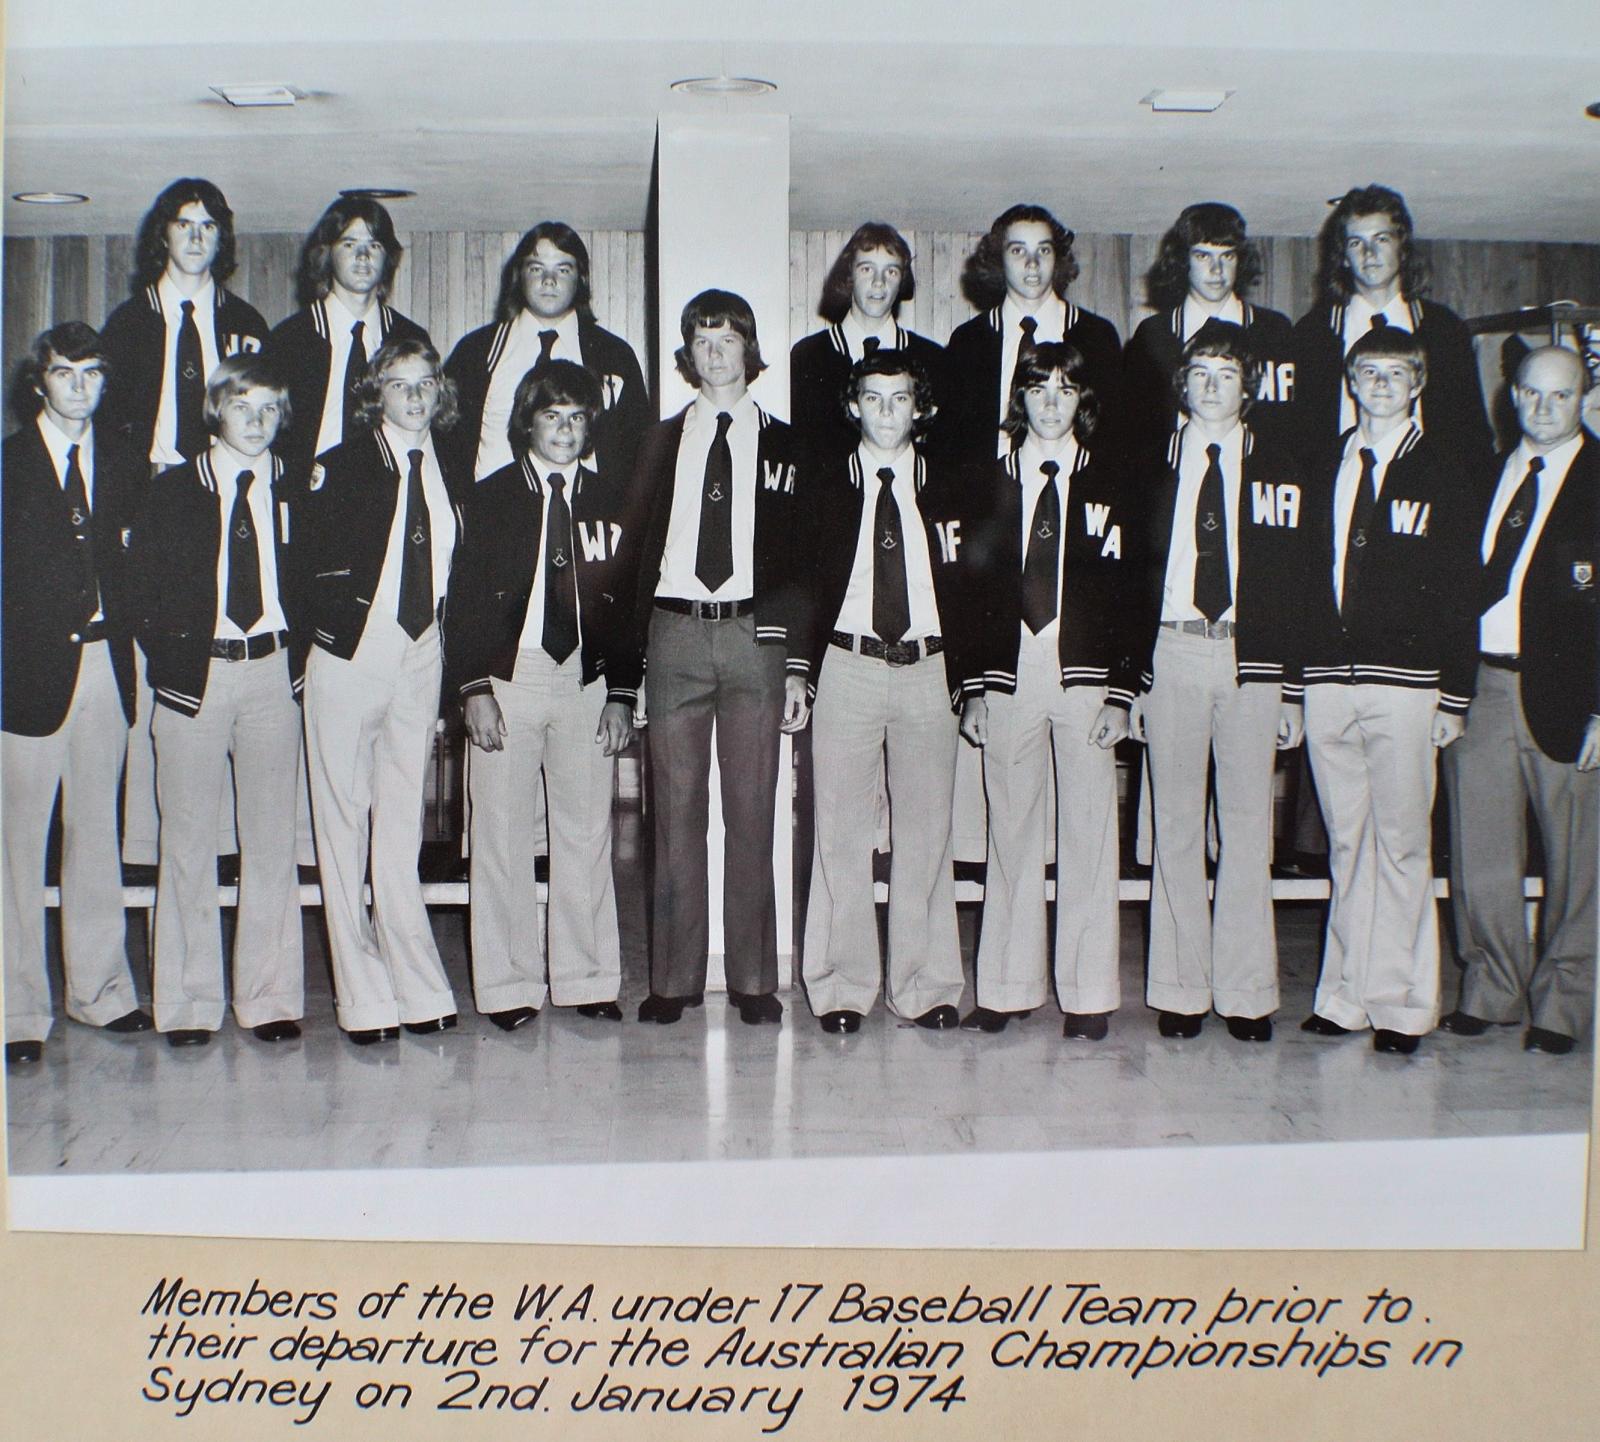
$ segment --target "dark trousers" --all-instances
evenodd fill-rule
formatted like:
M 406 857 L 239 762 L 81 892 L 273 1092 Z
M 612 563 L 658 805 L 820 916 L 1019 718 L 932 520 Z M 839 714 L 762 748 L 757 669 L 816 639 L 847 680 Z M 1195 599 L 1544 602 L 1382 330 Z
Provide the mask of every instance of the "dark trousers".
M 651 615 L 647 651 L 650 760 L 652 767 L 655 841 L 651 991 L 670 998 L 704 990 L 708 955 L 708 881 L 707 834 L 711 744 L 715 733 L 724 825 L 724 935 L 726 979 L 730 989 L 751 995 L 777 990 L 776 912 L 773 871 L 774 810 L 784 689 L 785 648 L 754 644 L 754 617 L 709 621 L 657 609 Z

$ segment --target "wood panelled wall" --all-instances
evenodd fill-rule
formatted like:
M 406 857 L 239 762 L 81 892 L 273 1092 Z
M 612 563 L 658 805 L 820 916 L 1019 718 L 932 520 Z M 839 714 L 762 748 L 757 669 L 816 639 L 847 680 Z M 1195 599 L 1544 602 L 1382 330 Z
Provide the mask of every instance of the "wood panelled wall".
M 7 238 L 4 248 L 4 360 L 7 376 L 37 332 L 64 319 L 85 319 L 96 325 L 128 294 L 132 237 Z M 1564 298 L 1600 303 L 1600 246 L 1434 241 L 1422 245 L 1433 270 L 1432 295 L 1465 316 Z M 501 267 L 519 237 L 515 232 L 447 231 L 400 234 L 407 248 L 392 297 L 399 309 L 424 324 L 445 353 L 463 334 L 492 317 Z M 1071 294 L 1083 305 L 1110 318 L 1125 338 L 1144 315 L 1143 277 L 1155 257 L 1157 236 L 1079 235 L 1075 249 L 1081 272 Z M 639 231 L 583 232 L 591 253 L 595 310 L 602 324 L 626 337 L 641 355 L 649 375 L 646 237 Z M 959 292 L 961 266 L 979 237 L 976 232 L 910 232 L 919 294 L 902 309 L 902 319 L 913 329 L 940 341 L 973 311 Z M 302 237 L 297 233 L 256 233 L 239 238 L 239 266 L 231 285 L 275 324 L 294 309 L 294 279 Z M 1253 298 L 1294 317 L 1312 303 L 1317 247 L 1311 237 L 1262 238 L 1264 274 Z M 795 339 L 817 326 L 815 309 L 825 274 L 849 234 L 848 230 L 793 232 L 790 265 L 790 333 Z

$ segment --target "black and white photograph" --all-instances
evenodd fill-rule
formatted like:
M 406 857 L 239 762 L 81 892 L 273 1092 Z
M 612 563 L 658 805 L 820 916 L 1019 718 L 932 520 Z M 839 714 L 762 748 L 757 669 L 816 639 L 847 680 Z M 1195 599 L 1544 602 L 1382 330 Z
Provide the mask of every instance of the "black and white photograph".
M 10 1225 L 18 1230 L 572 1243 L 1013 1248 L 1583 1248 L 1592 1119 L 1600 728 L 1600 14 L 1583 0 L 1491 5 L 956 7 L 461 4 L 67 7 L 12 0 L 6 46 L 0 679 L 6 1135 Z

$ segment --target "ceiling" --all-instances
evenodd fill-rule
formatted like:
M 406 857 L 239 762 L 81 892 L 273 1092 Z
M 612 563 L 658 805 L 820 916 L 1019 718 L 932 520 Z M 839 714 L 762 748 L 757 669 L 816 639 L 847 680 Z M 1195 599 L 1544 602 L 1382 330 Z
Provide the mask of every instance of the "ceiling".
M 211 1 L 9 0 L 5 106 L 5 192 L 48 189 L 89 193 L 88 207 L 5 206 L 6 234 L 127 233 L 169 178 L 200 173 L 223 186 L 245 230 L 304 230 L 339 187 L 392 184 L 419 192 L 393 208 L 402 229 L 522 229 L 534 219 L 559 214 L 587 229 L 642 226 L 657 114 L 682 109 L 791 116 L 791 221 L 796 228 L 846 227 L 878 214 L 909 228 L 978 229 L 1014 199 L 1039 199 L 1081 231 L 1158 233 L 1189 200 L 1220 197 L 1240 205 L 1259 234 L 1311 234 L 1330 195 L 1376 178 L 1401 188 L 1430 237 L 1600 242 L 1600 125 L 1583 108 L 1600 97 L 1600 4 L 1593 0 L 1348 0 L 1312 5 L 1296 1 L 1008 0 L 974 28 L 970 0 L 778 3 L 767 0 L 609 0 L 603 5 L 415 0 L 340 6 L 317 0 L 222 8 Z M 672 95 L 670 80 L 722 71 L 777 81 L 776 95 L 743 102 Z M 233 109 L 208 92 L 212 83 L 284 82 L 308 93 L 293 109 Z M 1155 114 L 1139 100 L 1156 87 L 1234 90 L 1216 114 Z

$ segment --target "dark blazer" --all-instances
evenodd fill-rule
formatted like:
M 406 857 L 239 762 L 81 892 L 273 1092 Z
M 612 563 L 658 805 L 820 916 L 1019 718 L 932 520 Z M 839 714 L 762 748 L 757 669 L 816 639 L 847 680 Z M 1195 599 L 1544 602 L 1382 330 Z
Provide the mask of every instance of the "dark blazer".
M 759 420 L 753 549 L 755 639 L 760 644 L 784 644 L 798 601 L 794 538 L 797 492 L 802 484 L 798 441 L 790 427 L 757 408 Z M 641 443 L 628 503 L 641 542 L 634 611 L 637 648 L 642 655 L 658 584 L 673 500 L 678 451 L 689 407 L 648 429 Z
M 947 393 L 942 426 L 935 435 L 939 445 L 966 459 L 994 458 L 1002 418 L 999 398 L 1002 339 L 1000 330 L 1003 306 L 997 306 L 966 321 L 953 332 L 945 350 Z M 1082 352 L 1100 406 L 1100 421 L 1096 433 L 1102 448 L 1121 442 L 1122 347 L 1114 326 L 1103 317 L 1083 309 L 1069 299 L 1064 301 L 1066 312 L 1064 333 L 1060 336 L 1037 335 L 1035 340 L 1064 340 Z
M 110 426 L 147 458 L 153 446 L 166 360 L 166 328 L 155 283 L 141 288 L 108 316 L 101 337 L 110 373 L 98 420 Z M 270 331 L 257 309 L 222 286 L 216 284 L 213 323 L 218 358 L 263 349 Z
M 1469 331 L 1451 310 L 1433 301 L 1410 300 L 1413 330 L 1427 358 L 1427 381 L 1418 406 L 1424 430 L 1438 440 L 1448 443 L 1474 464 L 1484 462 L 1494 449 Z M 1324 300 L 1299 320 L 1294 327 L 1296 372 L 1292 423 L 1298 455 L 1306 466 L 1318 465 L 1340 431 L 1341 402 L 1344 393 L 1343 304 Z
M 1117 459 L 1080 448 L 1062 518 L 1062 592 L 1058 600 L 1061 686 L 1105 686 L 1109 704 L 1130 708 L 1140 678 L 1132 653 L 1143 637 L 1134 621 L 1139 612 L 1142 574 L 1138 552 L 1143 525 L 1129 504 L 1123 467 Z M 989 487 L 973 486 L 961 549 L 978 629 L 982 690 L 1014 694 L 1022 626 L 1023 515 L 1018 451 L 992 463 L 993 479 Z
M 1412 425 L 1387 469 L 1373 524 L 1362 551 L 1358 587 L 1341 615 L 1334 588 L 1335 488 L 1345 447 L 1343 443 L 1307 479 L 1306 518 L 1312 558 L 1309 572 L 1295 594 L 1303 631 L 1304 683 L 1370 684 L 1441 690 L 1441 709 L 1464 714 L 1473 693 L 1477 659 L 1476 625 L 1481 572 L 1478 547 L 1482 528 L 1482 478 L 1463 476 L 1453 452 Z
M 595 462 L 603 475 L 631 476 L 641 435 L 654 418 L 639 361 L 627 341 L 599 326 L 593 319 L 579 315 L 578 330 L 584 365 L 602 381 L 603 409 L 595 424 L 593 440 Z M 461 418 L 445 441 L 453 453 L 456 465 L 472 479 L 490 381 L 504 351 L 511 323 L 497 322 L 471 331 L 456 344 L 444 368 L 456 385 Z
M 1589 716 L 1600 715 L 1600 560 L 1600 440 L 1586 432 L 1536 544 L 1521 590 L 1521 696 L 1525 718 L 1536 743 L 1553 761 L 1575 763 Z
M 331 350 L 326 303 L 321 299 L 295 312 L 271 332 L 264 350 L 288 388 L 292 423 L 280 436 L 276 447 L 291 478 L 299 482 L 309 472 L 320 428 L 329 378 Z M 384 303 L 376 308 L 380 345 L 393 340 L 415 340 L 432 344 L 425 329 Z
M 1172 380 L 1182 358 L 1183 304 L 1143 319 L 1124 351 L 1124 417 L 1129 449 L 1142 454 L 1163 449 L 1181 417 Z M 1294 329 L 1285 314 L 1242 300 L 1244 330 L 1253 355 L 1263 366 L 1261 384 L 1247 417 L 1250 426 L 1258 435 L 1286 444 L 1290 443 L 1290 413 L 1295 391 Z
M 361 640 L 381 574 L 396 507 L 403 502 L 404 470 L 380 428 L 361 432 L 314 462 L 308 484 L 295 487 L 291 510 L 298 554 L 299 609 L 309 641 L 346 661 L 353 656 Z M 472 482 L 454 463 L 439 434 L 434 434 L 434 446 L 455 513 L 447 518 L 432 515 L 430 524 L 458 524 L 459 511 Z
M 147 658 L 147 675 L 157 703 L 193 717 L 200 710 L 205 692 L 218 610 L 216 573 L 223 523 L 217 498 L 218 486 L 209 451 L 180 466 L 164 471 L 146 484 L 135 522 L 129 564 L 130 602 L 139 639 Z M 306 648 L 294 605 L 294 557 L 289 548 L 288 493 L 282 462 L 269 453 L 257 459 L 260 467 L 270 467 L 274 540 L 280 604 L 290 627 L 289 668 L 292 691 L 298 697 L 303 681 Z
M 1300 699 L 1299 663 L 1301 635 L 1294 598 L 1302 593 L 1311 563 L 1310 536 L 1302 471 L 1290 452 L 1256 437 L 1246 426 L 1237 523 L 1238 572 L 1232 577 L 1236 620 L 1236 678 L 1239 683 L 1283 683 L 1286 700 Z M 1135 470 L 1133 491 L 1144 496 L 1145 542 L 1139 547 L 1146 566 L 1139 641 L 1133 654 L 1141 672 L 1141 690 L 1150 689 L 1177 495 L 1180 453 L 1190 430 L 1187 425 L 1172 435 L 1166 456 Z
M 868 492 L 875 507 L 878 482 L 865 480 L 859 449 L 836 457 L 822 469 L 809 474 L 801 501 L 796 550 L 802 559 L 795 622 L 788 635 L 789 672 L 806 678 L 810 694 L 815 695 L 821 670 L 849 585 Z M 981 683 L 973 656 L 973 603 L 961 554 L 963 490 L 954 468 L 933 466 L 920 452 L 916 455 L 914 483 L 924 530 L 944 651 L 943 659 L 953 705 L 958 705 L 964 693 L 981 694 Z
M 74 637 L 94 612 L 97 601 L 81 587 L 66 499 L 35 421 L 6 438 L 0 451 L 0 512 L 0 729 L 18 736 L 48 736 L 59 729 L 67 714 L 77 683 L 81 651 Z M 124 445 L 109 428 L 93 428 L 92 546 L 101 607 L 106 618 L 111 658 L 127 720 L 133 721 L 135 667 L 125 588 L 125 554 L 130 532 L 133 498 L 148 476 L 148 459 Z
M 491 691 L 490 677 L 512 678 L 542 543 L 544 484 L 531 458 L 525 457 L 476 483 L 463 506 L 461 535 L 452 566 L 445 616 L 446 694 L 463 697 Z M 608 700 L 635 706 L 644 664 L 636 646 L 630 609 L 637 583 L 630 567 L 637 561 L 622 488 L 583 466 L 574 475 L 569 497 L 576 542 L 574 561 L 579 604 L 583 685 L 605 675 Z
M 844 409 L 843 395 L 853 364 L 846 339 L 838 325 L 829 325 L 797 342 L 791 349 L 791 423 L 810 459 L 822 465 L 856 449 L 861 434 Z M 926 369 L 936 408 L 943 408 L 945 388 L 944 347 L 896 324 L 894 334 L 883 345 L 905 351 Z

